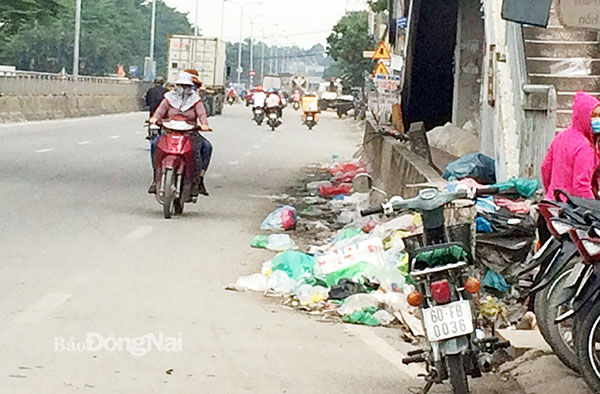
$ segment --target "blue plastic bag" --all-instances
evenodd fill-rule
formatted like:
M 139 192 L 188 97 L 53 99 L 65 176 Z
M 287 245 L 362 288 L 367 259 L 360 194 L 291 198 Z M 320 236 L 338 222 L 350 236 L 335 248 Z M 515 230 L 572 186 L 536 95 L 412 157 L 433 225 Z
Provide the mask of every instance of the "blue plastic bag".
M 493 233 L 494 231 L 491 224 L 488 220 L 481 216 L 477 216 L 476 219 L 476 232 L 479 233 Z
M 442 176 L 447 180 L 454 178 L 458 179 L 471 178 L 482 184 L 493 184 L 496 182 L 495 167 L 495 160 L 481 153 L 470 153 L 448 164 Z

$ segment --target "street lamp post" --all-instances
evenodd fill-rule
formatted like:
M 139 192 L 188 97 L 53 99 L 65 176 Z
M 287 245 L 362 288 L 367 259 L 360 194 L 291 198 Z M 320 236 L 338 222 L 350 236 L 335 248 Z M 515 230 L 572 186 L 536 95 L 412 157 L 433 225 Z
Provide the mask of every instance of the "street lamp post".
M 195 21 L 194 36 L 198 36 L 198 25 L 199 7 L 199 0 L 196 0 L 195 17 Z
M 77 78 L 79 74 L 79 48 L 80 34 L 81 12 L 81 0 L 77 0 L 76 3 L 75 29 L 74 45 L 73 66 L 73 78 Z
M 250 18 L 250 70 L 254 72 L 254 61 L 253 46 L 254 36 L 253 38 L 254 26 L 254 21 L 258 18 L 262 17 L 264 15 L 260 15 Z M 253 86 L 254 75 L 250 75 L 250 86 Z
M 238 63 L 236 71 L 237 71 L 237 83 L 240 84 L 241 82 L 242 66 L 241 68 L 243 37 L 243 25 L 244 7 L 252 5 L 258 5 L 263 4 L 258 1 L 245 4 L 241 4 L 230 0 L 224 0 L 237 5 L 240 7 L 240 31 L 239 38 L 238 59 Z
M 154 57 L 155 35 L 156 13 L 156 0 L 153 0 L 152 6 L 151 27 L 150 48 L 150 54 L 149 56 L 152 63 Z

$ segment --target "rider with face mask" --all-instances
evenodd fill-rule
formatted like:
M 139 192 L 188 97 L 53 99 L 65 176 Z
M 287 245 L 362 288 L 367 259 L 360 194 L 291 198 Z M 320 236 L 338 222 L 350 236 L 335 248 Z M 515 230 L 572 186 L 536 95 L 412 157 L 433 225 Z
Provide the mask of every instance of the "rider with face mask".
M 547 152 L 541 167 L 542 177 L 547 199 L 554 200 L 554 191 L 559 188 L 574 196 L 591 199 L 596 199 L 598 195 L 594 187 L 594 175 L 599 164 L 600 142 L 600 100 L 593 96 L 582 92 L 576 93 L 573 106 L 572 125 L 566 130 L 557 134 Z M 545 223 L 540 222 L 540 239 L 549 237 Z
M 210 131 L 207 118 L 207 113 L 200 97 L 196 92 L 191 74 L 182 72 L 175 83 L 175 89 L 165 94 L 164 98 L 154 113 L 150 120 L 150 124 L 160 124 L 169 120 L 178 114 L 183 116 L 189 124 L 198 126 L 203 131 Z M 209 195 L 204 186 L 204 173 L 201 152 L 202 140 L 197 132 L 191 135 L 193 143 L 195 155 L 196 181 L 192 190 L 192 196 L 200 194 Z M 152 156 L 152 162 L 154 167 L 154 154 L 159 137 L 156 137 L 152 142 L 151 152 Z M 154 181 L 147 192 L 151 193 L 156 193 L 156 184 Z

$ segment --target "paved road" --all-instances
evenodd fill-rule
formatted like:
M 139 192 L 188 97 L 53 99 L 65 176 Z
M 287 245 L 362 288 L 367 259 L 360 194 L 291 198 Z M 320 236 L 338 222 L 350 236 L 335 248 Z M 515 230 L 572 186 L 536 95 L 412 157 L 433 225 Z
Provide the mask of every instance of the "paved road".
M 359 130 L 327 113 L 313 133 L 301 127 L 298 114 L 287 111 L 285 123 L 275 134 L 252 124 L 246 107 L 226 107 L 224 116 L 211 118 L 215 156 L 207 183 L 212 195 L 187 209 L 183 216 L 169 221 L 162 218 L 161 207 L 145 192 L 150 180 L 148 149 L 141 126 L 146 114 L 139 113 L 90 118 L 0 126 L 0 298 L 0 393 L 208 393 L 215 394 L 262 393 L 372 393 L 407 393 L 407 386 L 415 386 L 414 371 L 400 366 L 395 332 L 320 323 L 304 315 L 284 310 L 259 295 L 224 291 L 224 287 L 242 275 L 256 272 L 270 254 L 248 248 L 262 218 L 274 205 L 268 197 L 294 185 L 303 165 L 329 161 L 333 153 L 349 158 L 362 138 Z M 92 332 L 107 338 L 152 335 L 182 336 L 182 352 L 150 352 L 142 356 L 110 351 L 55 351 L 56 346 L 82 341 Z

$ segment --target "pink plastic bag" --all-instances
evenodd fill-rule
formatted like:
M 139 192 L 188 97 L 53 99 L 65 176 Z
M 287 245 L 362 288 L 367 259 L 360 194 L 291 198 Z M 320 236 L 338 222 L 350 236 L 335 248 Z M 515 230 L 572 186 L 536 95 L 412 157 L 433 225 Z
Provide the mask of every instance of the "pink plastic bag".
M 319 192 L 322 197 L 332 197 L 338 195 L 345 194 L 349 194 L 352 189 L 352 183 L 342 183 L 337 185 L 327 186 L 320 186 Z
M 344 174 L 355 173 L 355 174 L 360 173 L 366 172 L 366 164 L 362 161 L 358 161 L 355 162 L 336 163 L 330 167 L 330 172 L 333 177 L 338 177 Z
M 295 229 L 296 225 L 296 211 L 294 207 L 287 205 L 282 205 L 270 213 L 263 221 L 260 226 L 261 230 L 288 230 Z

